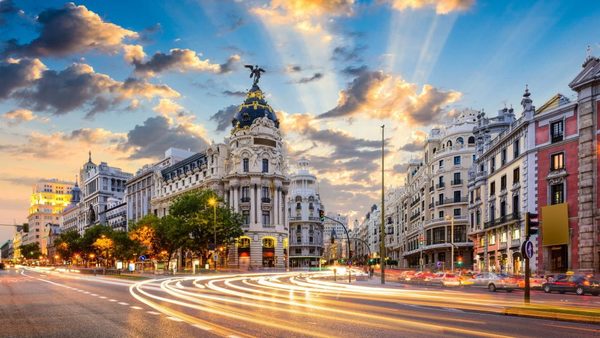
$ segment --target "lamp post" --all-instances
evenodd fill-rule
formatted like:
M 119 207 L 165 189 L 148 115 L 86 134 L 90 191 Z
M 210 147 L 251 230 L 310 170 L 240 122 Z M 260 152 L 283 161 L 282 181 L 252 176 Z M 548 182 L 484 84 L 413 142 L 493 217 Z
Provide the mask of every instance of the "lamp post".
M 217 270 L 217 261 L 216 256 L 217 250 L 217 246 L 216 225 L 216 212 L 217 200 L 215 197 L 211 197 L 208 201 L 209 205 L 213 206 L 213 222 L 214 242 L 214 246 L 213 257 L 214 261 L 215 273 Z
M 454 272 L 454 216 L 446 216 L 446 220 L 450 220 L 451 224 L 451 242 L 450 240 L 451 246 L 451 271 Z

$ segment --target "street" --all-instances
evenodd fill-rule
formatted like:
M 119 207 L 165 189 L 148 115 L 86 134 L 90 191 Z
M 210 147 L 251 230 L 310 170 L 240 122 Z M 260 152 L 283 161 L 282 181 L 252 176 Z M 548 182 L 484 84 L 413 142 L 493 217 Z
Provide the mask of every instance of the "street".
M 179 276 L 139 281 L 32 269 L 11 269 L 0 272 L 0 337 L 186 337 L 190 336 L 287 337 L 313 336 L 318 337 L 346 336 L 375 337 L 423 336 L 432 337 L 466 336 L 585 337 L 600 335 L 600 329 L 595 325 L 541 319 L 506 316 L 502 314 L 505 308 L 519 305 L 523 293 L 490 293 L 485 290 L 426 288 L 389 283 L 382 287 L 375 280 L 354 282 L 350 285 L 341 281 L 336 282 L 319 273 L 289 273 L 229 275 Z M 587 309 L 600 308 L 600 297 L 535 293 L 531 296 L 533 303 L 555 306 L 567 305 Z

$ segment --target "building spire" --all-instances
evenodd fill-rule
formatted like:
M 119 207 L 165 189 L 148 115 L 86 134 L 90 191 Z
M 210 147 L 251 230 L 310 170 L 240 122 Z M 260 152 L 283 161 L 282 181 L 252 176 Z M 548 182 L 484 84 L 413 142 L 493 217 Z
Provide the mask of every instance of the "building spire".
M 76 175 L 75 186 L 78 186 L 78 176 L 76 173 L 75 177 Z
M 88 162 L 90 162 L 91 164 L 92 160 L 91 155 L 91 150 L 89 150 L 88 155 L 89 153 L 89 157 Z

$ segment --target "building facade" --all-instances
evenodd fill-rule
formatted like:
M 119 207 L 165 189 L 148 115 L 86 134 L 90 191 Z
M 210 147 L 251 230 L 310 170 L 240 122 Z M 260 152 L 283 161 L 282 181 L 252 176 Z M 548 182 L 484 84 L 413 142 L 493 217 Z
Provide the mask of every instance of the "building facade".
M 88 227 L 98 224 L 106 224 L 105 212 L 108 208 L 108 202 L 110 198 L 115 198 L 120 200 L 124 200 L 126 183 L 133 175 L 125 172 L 118 168 L 109 166 L 106 162 L 101 162 L 98 166 L 93 162 L 90 151 L 88 162 L 84 164 L 80 171 L 80 176 L 83 184 L 81 205 L 79 207 L 80 213 L 84 213 L 84 220 L 79 219 L 78 226 L 78 230 L 82 235 Z
M 169 148 L 165 153 L 164 158 L 156 163 L 145 166 L 136 172 L 134 176 L 127 180 L 126 185 L 126 203 L 127 215 L 126 217 L 128 222 L 135 222 L 152 212 L 151 205 L 151 200 L 154 195 L 155 177 L 160 176 L 160 171 L 169 167 L 187 158 L 191 157 L 195 153 L 175 148 Z
M 303 159 L 298 162 L 298 169 L 290 178 L 290 186 L 288 203 L 289 227 L 289 266 L 293 268 L 298 267 L 315 267 L 320 266 L 320 261 L 324 251 L 324 226 L 319 217 L 319 210 L 324 210 L 324 206 L 321 204 L 320 197 L 317 191 L 317 181 L 316 176 L 309 172 L 309 160 Z
M 151 199 L 152 212 L 159 216 L 166 215 L 173 200 L 185 192 L 203 189 L 210 189 L 216 192 L 232 210 L 241 214 L 244 220 L 243 229 L 245 235 L 239 238 L 236 245 L 228 250 L 227 264 L 242 269 L 261 267 L 286 267 L 288 260 L 288 219 L 286 203 L 288 196 L 289 182 L 279 122 L 273 110 L 266 101 L 263 92 L 255 84 L 248 92 L 245 100 L 240 106 L 232 122 L 233 127 L 230 135 L 224 143 L 212 144 L 205 150 L 160 171 L 155 178 L 155 194 Z
M 107 209 L 100 213 L 100 219 L 104 219 L 105 221 L 104 225 L 108 226 L 117 231 L 127 231 L 127 204 L 125 201 L 115 198 L 109 198 L 107 202 Z
M 53 179 L 48 180 L 41 180 L 33 186 L 33 191 L 30 198 L 30 205 L 28 215 L 29 233 L 25 236 L 23 236 L 21 245 L 25 245 L 36 242 L 39 246 L 42 255 L 47 255 L 47 234 L 45 231 L 46 224 L 54 224 L 60 222 L 60 216 L 64 208 L 70 204 L 71 192 L 74 183 Z

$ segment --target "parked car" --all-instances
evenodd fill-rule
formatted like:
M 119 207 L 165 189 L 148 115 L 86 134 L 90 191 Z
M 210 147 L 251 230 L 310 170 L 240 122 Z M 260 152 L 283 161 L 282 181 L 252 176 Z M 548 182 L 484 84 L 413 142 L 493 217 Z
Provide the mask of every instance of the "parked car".
M 530 279 L 530 288 L 535 289 L 542 289 L 542 285 L 547 282 L 547 279 L 543 277 L 539 276 L 531 276 Z M 524 276 L 518 276 L 520 277 L 515 277 L 518 283 L 519 288 L 524 288 L 525 286 L 525 281 Z
M 553 281 L 550 281 L 543 284 L 543 288 L 544 292 L 549 293 L 553 291 L 557 291 L 562 294 L 566 292 L 573 292 L 579 295 L 583 295 L 587 293 L 597 296 L 600 294 L 600 281 L 584 275 L 573 275 L 569 276 L 564 276 Z
M 489 292 L 494 292 L 500 289 L 509 292 L 511 292 L 519 287 L 518 283 L 516 279 L 504 274 L 499 274 L 488 272 L 484 272 L 476 275 L 473 280 L 473 285 L 477 287 L 483 287 L 488 288 Z
M 445 273 L 441 279 L 442 285 L 447 286 L 460 286 L 461 284 L 461 280 L 459 276 L 453 273 Z

